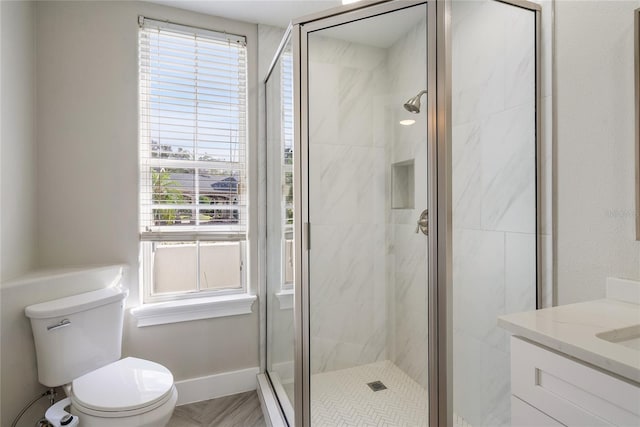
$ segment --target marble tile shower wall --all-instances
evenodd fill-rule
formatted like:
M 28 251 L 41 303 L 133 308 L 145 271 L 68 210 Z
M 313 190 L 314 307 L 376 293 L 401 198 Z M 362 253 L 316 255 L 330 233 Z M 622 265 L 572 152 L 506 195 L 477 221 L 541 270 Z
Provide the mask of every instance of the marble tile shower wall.
M 391 277 L 388 281 L 389 297 L 388 303 L 390 315 L 388 340 L 390 359 L 408 375 L 426 389 L 428 380 L 426 359 L 428 352 L 427 249 L 428 241 L 426 235 L 415 233 L 416 222 L 420 214 L 427 206 L 427 166 L 426 97 L 422 97 L 423 105 L 421 114 L 409 114 L 402 106 L 405 101 L 427 87 L 426 19 L 418 23 L 388 49 L 387 70 L 390 92 L 390 101 L 387 111 L 392 132 L 391 144 L 387 144 L 387 169 L 396 162 L 414 161 L 414 204 L 407 209 L 392 209 L 388 202 L 390 240 L 388 263 Z M 416 123 L 410 126 L 399 125 L 399 120 L 414 119 Z
M 310 298 L 311 372 L 315 373 L 345 368 L 386 359 L 386 283 L 385 142 L 386 130 L 384 126 L 386 79 L 385 50 L 328 38 L 313 34 L 309 40 L 309 167 L 311 242 L 313 256 L 310 265 Z
M 472 425 L 510 425 L 510 392 L 508 336 L 495 325 L 499 314 L 535 309 L 536 254 L 535 145 L 535 49 L 533 13 L 493 1 L 475 2 L 454 2 L 452 11 L 453 121 L 452 141 L 453 171 L 453 303 L 454 411 Z
M 409 115 L 402 106 L 405 101 L 426 87 L 426 20 L 422 20 L 388 49 L 380 49 L 324 38 L 311 38 L 310 43 L 310 175 L 313 254 L 311 265 L 311 317 L 312 373 L 350 367 L 388 358 L 426 389 L 427 385 L 427 247 L 427 237 L 415 233 L 415 222 L 421 211 L 426 208 L 427 153 L 426 110 L 418 115 Z M 391 168 L 393 163 L 414 161 L 415 185 L 413 206 L 402 209 L 391 209 Z M 400 126 L 398 121 L 411 118 L 417 121 L 413 126 Z

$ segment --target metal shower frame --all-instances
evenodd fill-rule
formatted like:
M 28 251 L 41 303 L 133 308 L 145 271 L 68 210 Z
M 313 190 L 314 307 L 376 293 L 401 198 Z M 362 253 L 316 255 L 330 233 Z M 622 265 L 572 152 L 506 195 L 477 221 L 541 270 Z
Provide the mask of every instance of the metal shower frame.
M 310 32 L 422 4 L 427 4 L 427 90 L 428 176 L 427 191 L 430 231 L 428 246 L 428 366 L 429 426 L 452 426 L 452 327 L 452 170 L 451 135 L 452 125 L 451 5 L 454 0 L 376 0 L 354 3 L 296 19 L 289 26 L 275 55 L 265 79 L 266 83 L 290 36 L 294 53 L 299 59 L 294 61 L 294 189 L 295 293 L 294 297 L 295 353 L 294 367 L 295 387 L 295 426 L 310 427 L 310 406 L 309 266 L 308 179 L 302 167 L 308 160 L 308 55 L 307 36 Z M 541 6 L 524 0 L 492 0 L 535 12 L 535 46 L 536 218 L 536 304 L 538 309 L 542 306 L 541 175 L 541 137 Z

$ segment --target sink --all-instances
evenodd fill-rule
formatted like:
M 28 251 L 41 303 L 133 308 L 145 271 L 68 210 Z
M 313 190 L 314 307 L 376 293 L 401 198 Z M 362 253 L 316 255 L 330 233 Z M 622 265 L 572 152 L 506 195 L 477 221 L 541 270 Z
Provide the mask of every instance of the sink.
M 595 337 L 636 350 L 640 351 L 640 324 L 636 324 L 628 327 L 597 333 Z

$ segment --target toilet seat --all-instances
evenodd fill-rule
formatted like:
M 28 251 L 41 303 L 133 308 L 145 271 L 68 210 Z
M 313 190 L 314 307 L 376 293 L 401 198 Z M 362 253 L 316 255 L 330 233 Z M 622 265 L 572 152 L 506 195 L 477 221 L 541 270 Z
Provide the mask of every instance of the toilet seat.
M 176 393 L 171 372 L 163 366 L 156 363 L 141 359 L 129 357 L 117 361 L 91 372 L 76 379 L 72 382 L 71 397 L 72 406 L 78 411 L 87 414 L 107 418 L 133 416 L 150 411 L 164 404 L 171 399 L 173 394 Z

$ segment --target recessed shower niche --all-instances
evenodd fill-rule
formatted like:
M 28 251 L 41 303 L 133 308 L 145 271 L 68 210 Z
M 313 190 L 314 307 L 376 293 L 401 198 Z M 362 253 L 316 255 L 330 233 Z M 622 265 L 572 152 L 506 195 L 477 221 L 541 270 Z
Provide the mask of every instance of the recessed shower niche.
M 415 206 L 415 185 L 414 160 L 412 159 L 406 161 L 398 162 L 391 165 L 391 207 L 394 209 L 413 209 Z

